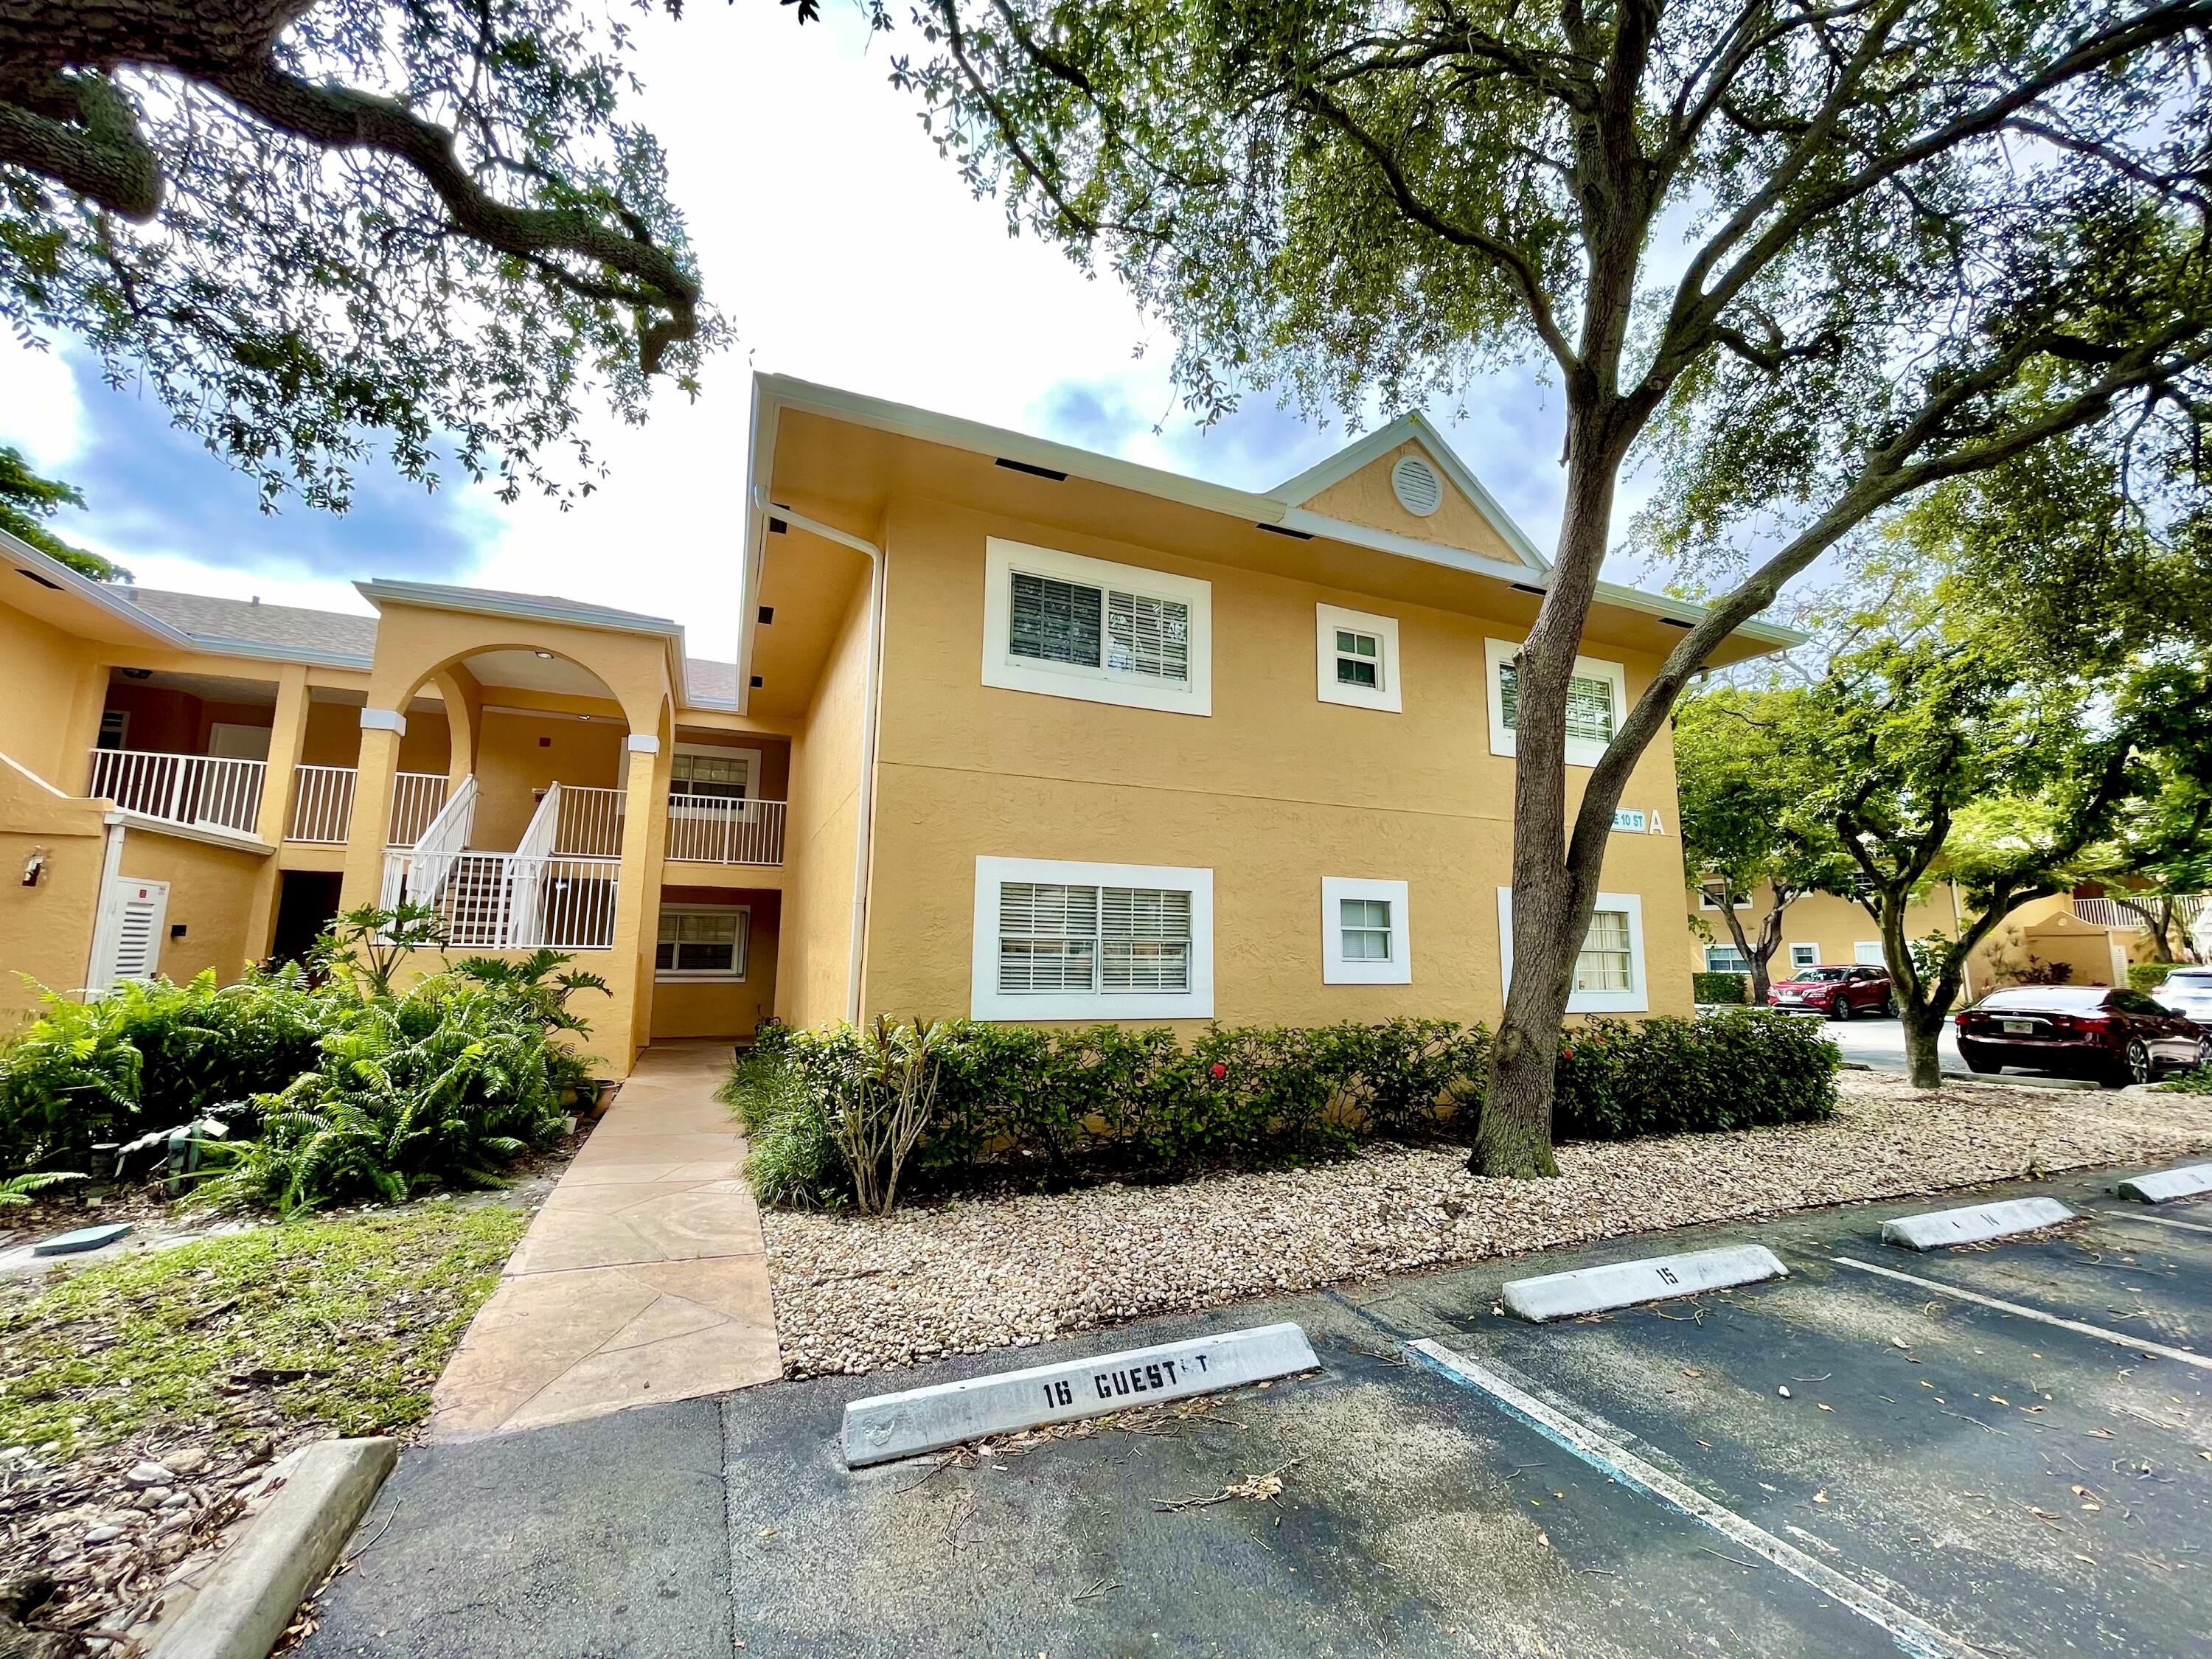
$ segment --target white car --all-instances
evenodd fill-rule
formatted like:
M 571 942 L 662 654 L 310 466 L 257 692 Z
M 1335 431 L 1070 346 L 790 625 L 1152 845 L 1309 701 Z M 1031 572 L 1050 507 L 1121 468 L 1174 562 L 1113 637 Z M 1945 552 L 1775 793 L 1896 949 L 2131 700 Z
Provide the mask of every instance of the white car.
M 2175 968 L 2151 994 L 2160 1004 L 2201 1024 L 2212 1024 L 2212 965 L 2185 965 Z

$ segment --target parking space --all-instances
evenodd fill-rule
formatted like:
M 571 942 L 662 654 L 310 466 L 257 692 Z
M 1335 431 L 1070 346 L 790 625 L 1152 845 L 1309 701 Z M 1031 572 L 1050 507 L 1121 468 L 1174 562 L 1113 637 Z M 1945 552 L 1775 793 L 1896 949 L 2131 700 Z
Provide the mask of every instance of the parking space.
M 2211 1204 L 2179 1205 L 2148 1224 L 2085 1179 L 2007 1189 L 2054 1194 L 2085 1213 L 2066 1228 L 1978 1248 L 1916 1254 L 1880 1243 L 1881 1221 L 1908 1206 L 1860 1206 L 1628 1242 L 1146 1324 L 878 1377 L 821 1379 L 560 1430 L 410 1452 L 366 1528 L 377 1540 L 331 1588 L 308 1655 L 1480 1655 L 1657 1659 L 1683 1655 L 2128 1656 L 2197 1659 L 2212 1623 L 2212 1373 L 2185 1355 L 2212 1321 Z M 858 1396 L 1286 1319 L 1303 1326 L 1322 1364 L 1312 1375 L 1033 1440 L 849 1471 L 837 1444 L 842 1405 Z M 1498 1304 L 1506 1279 L 1644 1255 L 1756 1241 L 1789 1266 L 1786 1280 L 1541 1327 L 1507 1318 Z

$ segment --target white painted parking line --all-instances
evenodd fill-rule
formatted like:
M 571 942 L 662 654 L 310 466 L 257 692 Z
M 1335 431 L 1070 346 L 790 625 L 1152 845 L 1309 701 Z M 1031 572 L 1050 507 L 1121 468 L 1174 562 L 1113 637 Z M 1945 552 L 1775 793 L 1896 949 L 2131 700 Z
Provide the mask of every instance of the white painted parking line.
M 2212 1356 L 2153 1341 L 2052 1314 L 1913 1274 L 1844 1256 L 1830 1258 L 1839 1265 L 1907 1284 L 1948 1297 L 2130 1348 L 2148 1356 L 2169 1358 L 2206 1370 L 2212 1370 Z
M 1656 1466 L 1595 1428 L 1547 1403 L 1488 1368 L 1432 1340 L 1421 1339 L 1406 1346 L 1427 1365 L 1456 1383 L 1487 1394 L 1510 1414 L 1617 1483 L 1642 1493 L 1703 1523 L 1735 1545 L 1770 1562 L 1884 1631 L 1902 1651 L 1916 1659 L 1979 1659 L 1980 1650 L 1933 1626 L 1900 1605 L 1808 1555 Z
M 1095 1417 L 1137 1405 L 1186 1398 L 1317 1369 L 1319 1363 L 1299 1325 L 1286 1322 L 991 1375 L 850 1401 L 845 1408 L 842 1437 L 848 1467 L 857 1468 L 938 1450 L 988 1436 L 1042 1425 Z
M 1881 1241 L 1923 1251 L 1964 1243 L 1977 1243 L 2038 1230 L 2075 1218 L 2075 1212 L 2054 1199 L 2033 1197 L 1975 1205 L 1891 1219 L 1881 1224 Z
M 2136 1212 L 2106 1209 L 2100 1207 L 2091 1212 L 2104 1218 L 2165 1227 L 2205 1235 L 2212 1235 L 2212 1225 L 2194 1222 L 2183 1221 L 2172 1217 L 2153 1215 Z
M 1770 1249 L 1759 1245 L 1742 1245 L 1601 1265 L 1506 1282 L 1501 1297 L 1508 1313 L 1532 1322 L 1544 1322 L 1787 1277 L 1787 1270 Z
M 2118 1196 L 2154 1204 L 2212 1193 L 2212 1163 L 2142 1174 L 2119 1182 L 2116 1189 Z

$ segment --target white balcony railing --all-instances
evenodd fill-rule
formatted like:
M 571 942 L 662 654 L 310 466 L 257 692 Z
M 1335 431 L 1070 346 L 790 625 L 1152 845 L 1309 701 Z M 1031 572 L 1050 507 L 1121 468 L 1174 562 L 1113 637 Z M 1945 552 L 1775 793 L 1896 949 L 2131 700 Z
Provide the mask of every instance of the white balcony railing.
M 620 856 L 627 792 L 617 788 L 555 784 L 548 793 L 548 799 L 558 798 L 552 818 L 551 853 L 577 857 L 614 858 Z
M 446 775 L 401 771 L 395 775 L 386 846 L 393 848 L 415 845 L 444 807 L 448 799 L 449 780 Z
M 574 951 L 605 950 L 613 947 L 620 861 L 611 859 L 575 859 L 495 853 L 388 851 L 385 889 L 393 903 L 402 899 L 433 904 L 444 915 L 450 946 L 474 950 L 548 947 Z
M 665 856 L 670 860 L 735 865 L 779 866 L 782 864 L 787 803 L 781 800 L 744 800 L 672 794 L 669 799 L 669 830 Z
M 356 768 L 319 765 L 301 765 L 295 768 L 295 793 L 285 837 L 289 842 L 322 844 L 343 844 L 348 838 L 357 776 Z
M 224 829 L 249 835 L 255 833 L 266 768 L 265 761 L 119 750 L 94 749 L 88 797 L 109 799 L 124 811 L 181 824 Z
M 2109 897 L 2075 897 L 2071 902 L 2076 917 L 2096 926 L 2124 930 L 2148 929 L 2143 915 Z M 2212 895 L 2179 897 L 2172 901 L 2175 922 L 2185 934 L 2193 931 L 2212 905 Z

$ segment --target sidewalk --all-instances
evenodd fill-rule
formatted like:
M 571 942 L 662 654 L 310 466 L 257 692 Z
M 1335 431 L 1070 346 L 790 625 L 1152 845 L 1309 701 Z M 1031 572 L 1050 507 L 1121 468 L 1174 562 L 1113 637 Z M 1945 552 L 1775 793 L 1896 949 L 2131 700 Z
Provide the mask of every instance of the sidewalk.
M 728 1045 L 704 1042 L 656 1045 L 641 1055 L 632 1076 L 549 1197 L 434 1391 L 430 1438 L 447 1441 L 577 1420 L 629 1407 L 712 1395 L 778 1377 L 781 1367 L 761 1227 L 756 1206 L 740 1176 L 745 1144 L 712 1091 L 727 1070 Z

